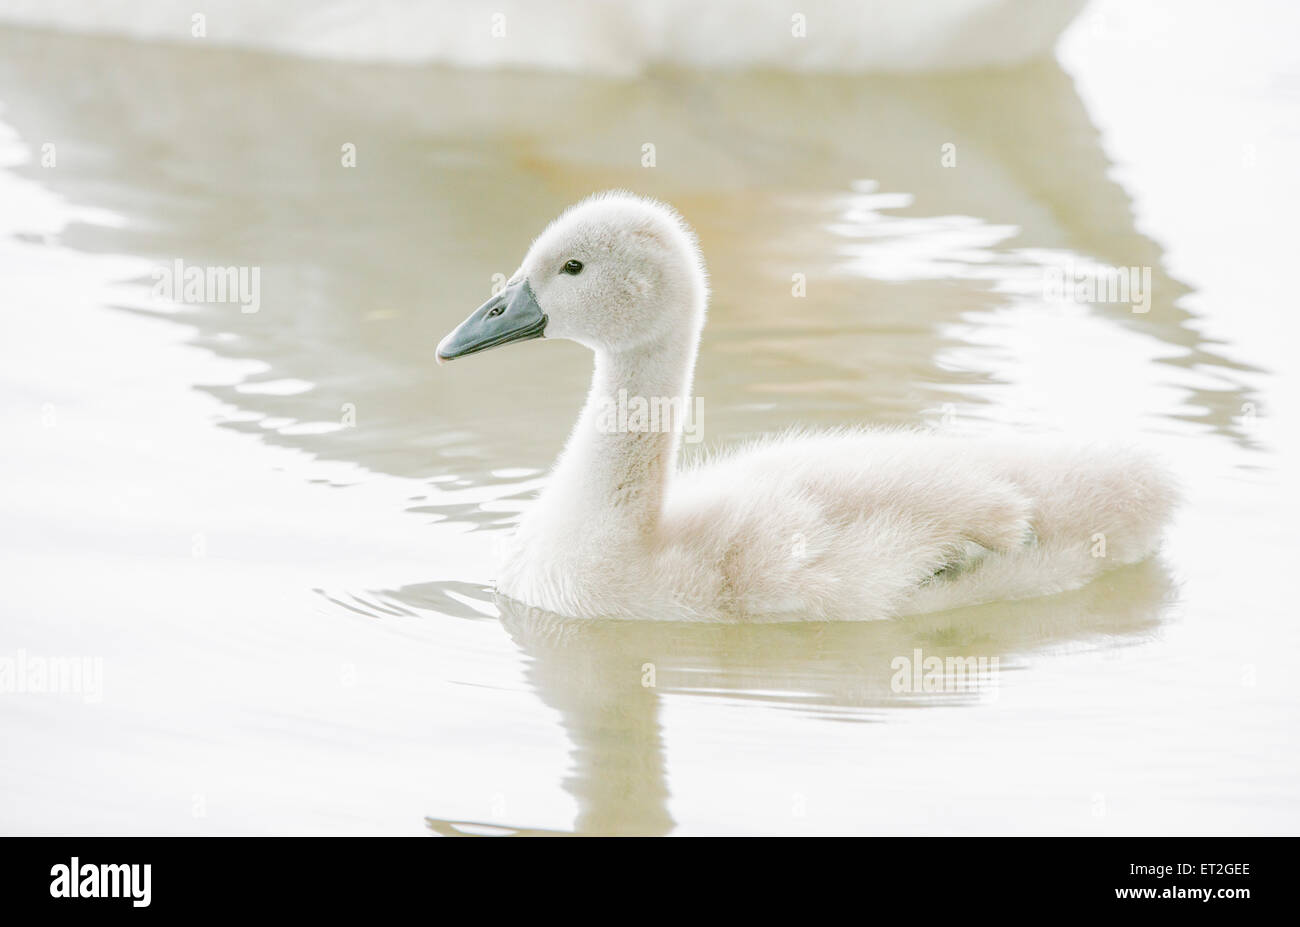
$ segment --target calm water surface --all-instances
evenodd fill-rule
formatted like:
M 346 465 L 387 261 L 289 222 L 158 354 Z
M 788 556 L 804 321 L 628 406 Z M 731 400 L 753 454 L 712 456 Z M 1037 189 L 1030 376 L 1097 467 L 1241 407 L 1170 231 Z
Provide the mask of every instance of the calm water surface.
M 0 656 L 100 657 L 103 696 L 8 693 L 0 701 L 0 830 L 9 833 L 617 832 L 622 833 L 1294 833 L 1297 828 L 1297 699 L 1288 656 L 1296 649 L 1295 265 L 1300 67 L 1281 32 L 1194 15 L 1172 17 L 1101 3 L 1074 25 L 1055 60 L 1000 73 L 909 78 L 662 74 L 640 81 L 350 65 L 0 30 L 0 384 L 0 548 L 4 585 Z M 433 347 L 518 261 L 533 236 L 570 201 L 611 186 L 671 200 L 699 230 L 715 290 L 697 378 L 707 448 L 792 424 L 911 424 L 978 434 L 1018 430 L 1138 437 L 1173 460 L 1190 496 L 1161 557 L 1067 595 L 895 621 L 729 626 L 566 621 L 493 598 L 493 547 L 542 482 L 584 395 L 590 358 L 570 343 L 525 344 L 438 370 Z M 153 299 L 152 272 L 175 261 L 261 268 L 261 310 Z M 1150 310 L 1047 299 L 1044 270 L 1066 261 L 1152 268 Z M 996 670 L 958 692 L 898 692 L 891 661 L 922 654 L 996 659 Z M 791 297 L 792 274 L 806 275 L 806 297 Z M 339 165 L 346 143 L 356 144 L 356 168 Z

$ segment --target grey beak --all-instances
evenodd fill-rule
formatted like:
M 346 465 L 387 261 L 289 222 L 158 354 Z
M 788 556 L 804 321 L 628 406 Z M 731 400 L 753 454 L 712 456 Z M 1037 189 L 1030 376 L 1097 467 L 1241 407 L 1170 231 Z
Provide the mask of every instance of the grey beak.
M 530 285 L 526 279 L 508 286 L 477 309 L 454 330 L 444 338 L 438 346 L 436 355 L 439 362 L 450 360 L 513 342 L 533 339 L 542 337 L 548 320 L 540 308 Z

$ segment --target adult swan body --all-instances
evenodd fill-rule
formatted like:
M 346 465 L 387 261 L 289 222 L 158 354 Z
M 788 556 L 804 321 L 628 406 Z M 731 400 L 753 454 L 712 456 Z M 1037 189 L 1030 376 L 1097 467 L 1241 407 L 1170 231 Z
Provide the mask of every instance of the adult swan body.
M 1121 446 L 1084 446 L 1037 439 L 965 439 L 898 430 L 847 429 L 821 433 L 793 432 L 749 444 L 679 470 L 678 451 L 709 296 L 697 239 L 678 214 L 662 203 L 618 192 L 594 196 L 568 209 L 538 237 L 505 288 L 450 333 L 436 349 L 440 363 L 519 340 L 565 337 L 592 349 L 595 359 L 590 395 L 540 497 L 503 548 L 497 591 L 525 604 L 572 617 L 622 617 L 721 620 L 865 620 L 1058 592 L 1080 586 L 1108 568 L 1141 560 L 1153 552 L 1176 499 L 1170 478 L 1139 450 Z M 661 413 L 655 418 L 615 413 L 638 400 Z

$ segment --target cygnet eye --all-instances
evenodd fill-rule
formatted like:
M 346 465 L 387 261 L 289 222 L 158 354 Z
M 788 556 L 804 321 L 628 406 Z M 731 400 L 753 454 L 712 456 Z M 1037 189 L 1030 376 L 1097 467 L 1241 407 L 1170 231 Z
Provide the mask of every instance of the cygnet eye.
M 579 274 L 582 270 L 584 265 L 579 261 L 571 259 L 566 262 L 562 268 L 562 273 L 573 275 Z
M 498 305 L 492 309 L 487 313 L 487 317 L 494 317 L 498 316 L 502 314 L 504 310 L 504 305 Z

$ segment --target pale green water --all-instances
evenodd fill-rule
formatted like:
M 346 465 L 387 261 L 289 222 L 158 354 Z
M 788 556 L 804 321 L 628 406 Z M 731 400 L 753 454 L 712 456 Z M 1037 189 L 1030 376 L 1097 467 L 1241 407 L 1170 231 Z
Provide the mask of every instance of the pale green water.
M 371 67 L 0 31 L 0 259 L 5 287 L 0 355 L 0 539 L 5 585 L 0 655 L 102 657 L 103 699 L 10 693 L 0 698 L 3 832 L 429 832 L 469 821 L 525 830 L 671 833 L 1294 832 L 1297 826 L 1292 566 L 1296 548 L 1293 262 L 1300 72 L 1281 29 L 1211 20 L 1207 8 L 1173 21 L 1102 4 L 1073 27 L 1055 61 L 1001 73 L 924 78 L 661 75 L 642 81 Z M 700 231 L 715 294 L 696 381 L 709 445 L 792 424 L 925 423 L 975 434 L 1016 429 L 1141 437 L 1176 461 L 1191 497 L 1161 558 L 1069 595 L 895 622 L 728 628 L 566 621 L 511 609 L 491 596 L 493 544 L 540 483 L 577 410 L 590 368 L 583 350 L 561 342 L 517 346 L 438 370 L 431 360 L 439 337 L 482 300 L 551 216 L 590 191 L 618 185 L 671 200 Z M 176 260 L 261 267 L 261 310 L 152 302 L 150 272 Z M 1067 259 L 1152 268 L 1152 306 L 1054 304 L 1043 298 L 1043 267 Z M 897 693 L 890 661 L 924 654 L 998 658 L 998 673 L 977 692 Z M 357 167 L 339 166 L 344 143 L 357 145 Z M 807 297 L 790 297 L 794 273 L 807 276 Z M 43 144 L 56 145 L 57 166 L 40 167 Z

